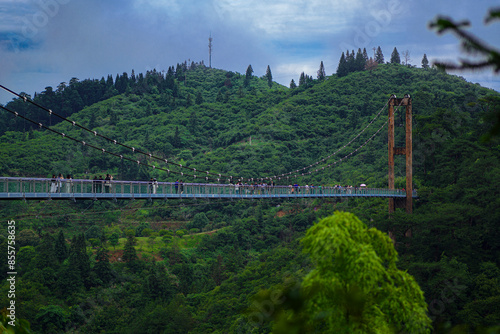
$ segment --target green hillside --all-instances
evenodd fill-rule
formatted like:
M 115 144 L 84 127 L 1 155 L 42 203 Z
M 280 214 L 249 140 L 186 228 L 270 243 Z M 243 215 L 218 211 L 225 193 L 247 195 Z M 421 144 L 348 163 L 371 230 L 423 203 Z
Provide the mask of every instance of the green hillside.
M 296 177 L 276 181 L 281 184 L 357 185 L 364 183 L 371 187 L 387 187 L 387 127 L 349 158 L 338 161 L 361 146 L 387 121 L 387 102 L 391 94 L 412 96 L 414 119 L 414 183 L 420 194 L 411 216 L 399 211 L 389 218 L 386 199 L 259 201 L 176 201 L 60 202 L 56 201 L 0 202 L 0 216 L 18 222 L 19 317 L 29 320 L 35 332 L 55 332 L 74 327 L 76 332 L 135 333 L 220 333 L 246 331 L 265 334 L 272 329 L 272 318 L 252 326 L 252 298 L 262 289 L 281 290 L 303 278 L 314 266 L 299 242 L 310 225 L 338 210 L 353 212 L 367 225 L 392 234 L 402 267 L 414 276 L 424 293 L 434 328 L 445 331 L 456 325 L 467 324 L 472 329 L 499 324 L 500 230 L 500 146 L 497 138 L 485 142 L 480 139 L 492 127 L 489 116 L 500 108 L 500 93 L 433 69 L 423 69 L 394 64 L 381 65 L 370 71 L 354 72 L 340 78 L 334 75 L 322 80 L 310 80 L 293 89 L 252 77 L 194 64 L 163 73 L 153 71 L 144 76 L 120 75 L 113 84 L 104 82 L 97 102 L 74 110 L 69 119 L 120 142 L 197 170 L 249 178 L 262 178 L 289 173 L 314 164 Z M 18 124 L 0 137 L 0 175 L 46 177 L 55 174 L 72 174 L 74 178 L 90 178 L 111 173 L 116 179 L 174 181 L 178 176 L 118 159 L 61 137 Z M 110 151 L 176 171 L 181 169 L 130 152 L 62 121 L 52 128 Z M 396 161 L 396 188 L 405 186 L 404 162 L 400 156 Z M 404 136 L 402 109 L 396 113 L 396 143 L 402 145 Z M 7 284 L 1 286 L 0 303 L 7 303 Z M 5 106 L 14 110 L 21 104 L 18 99 Z M 6 252 L 8 240 L 4 237 L 0 246 Z M 57 112 L 58 105 L 43 105 Z M 372 122 L 357 139 L 347 144 Z

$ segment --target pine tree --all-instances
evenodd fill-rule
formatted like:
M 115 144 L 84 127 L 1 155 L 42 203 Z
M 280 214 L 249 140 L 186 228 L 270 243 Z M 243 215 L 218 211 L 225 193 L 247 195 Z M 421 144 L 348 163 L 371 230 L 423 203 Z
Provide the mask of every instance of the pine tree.
M 351 53 L 348 52 L 346 56 L 347 69 L 347 73 L 350 73 L 355 71 L 356 70 L 355 59 L 355 54 L 353 49 Z
M 54 240 L 52 236 L 48 234 L 43 234 L 41 242 L 36 248 L 35 266 L 40 269 L 49 268 L 57 268 L 57 257 L 55 251 L 55 244 Z
M 250 64 L 247 68 L 245 76 L 244 84 L 245 88 L 249 84 L 253 73 L 253 69 L 251 65 Z
M 296 83 L 295 82 L 293 78 L 290 83 L 290 88 L 293 89 L 297 87 Z
M 137 254 L 134 246 L 135 246 L 136 241 L 135 240 L 135 236 L 131 235 L 127 237 L 127 240 L 124 247 L 123 260 L 128 263 L 130 264 L 138 260 Z
M 421 65 L 422 63 L 422 68 L 427 69 L 429 68 L 429 62 L 427 58 L 426 54 L 424 54 L 422 60 Z
M 358 48 L 356 55 L 354 64 L 356 65 L 354 67 L 355 71 L 363 71 L 365 67 L 366 63 L 362 52 L 360 48 Z
M 268 85 L 271 89 L 272 83 L 272 75 L 271 70 L 269 65 L 268 64 L 266 71 L 265 77 L 267 78 Z
M 398 52 L 396 47 L 395 47 L 391 55 L 391 58 L 390 63 L 393 64 L 400 64 L 401 62 L 399 52 Z
M 343 51 L 342 53 L 337 70 L 337 75 L 338 77 L 342 77 L 348 74 L 346 58 Z M 348 50 L 347 53 L 348 55 Z
M 326 74 L 324 66 L 323 61 L 321 61 L 319 70 L 318 70 L 317 74 L 317 78 L 319 81 L 323 81 L 326 77 Z
M 103 244 L 97 251 L 96 256 L 96 262 L 93 269 L 99 279 L 105 284 L 109 282 L 113 277 L 111 266 L 109 260 L 109 255 L 106 248 Z
M 379 64 L 384 64 L 384 57 L 381 49 L 378 45 L 375 56 L 375 61 Z
M 299 79 L 299 87 L 301 87 L 305 86 L 306 82 L 306 80 L 304 72 L 302 72 Z
M 152 299 L 161 299 L 166 300 L 173 295 L 173 288 L 165 272 L 165 268 L 156 264 L 154 261 L 149 269 L 149 274 L 147 275 L 143 286 L 145 295 Z
M 109 240 L 110 244 L 114 247 L 114 250 L 119 243 L 119 235 L 117 231 L 113 232 L 109 238 Z
M 90 260 L 88 255 L 86 251 L 86 246 L 85 239 L 83 233 L 76 237 L 76 242 L 72 242 L 70 250 L 70 263 L 74 262 L 79 271 L 83 283 L 87 288 L 91 286 L 90 277 Z
M 59 233 L 55 243 L 55 254 L 60 264 L 61 263 L 68 257 L 68 251 L 65 239 L 64 232 L 61 230 Z
M 366 48 L 363 48 L 363 57 L 365 61 L 365 64 L 369 59 L 369 57 L 367 53 Z

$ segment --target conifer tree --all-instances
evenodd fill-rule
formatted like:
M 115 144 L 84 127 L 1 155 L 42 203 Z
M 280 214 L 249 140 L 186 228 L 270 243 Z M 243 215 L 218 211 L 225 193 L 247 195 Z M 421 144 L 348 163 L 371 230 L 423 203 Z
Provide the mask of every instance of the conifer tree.
M 295 82 L 293 78 L 290 83 L 290 88 L 293 89 L 297 87 L 296 83 Z
M 367 53 L 366 48 L 363 48 L 363 57 L 365 61 L 365 64 L 369 59 L 369 57 Z
M 379 64 L 384 64 L 384 57 L 381 49 L 378 45 L 375 56 L 375 61 Z
M 250 64 L 247 68 L 245 76 L 244 84 L 245 88 L 249 84 L 253 73 L 253 69 L 251 65 Z
M 347 65 L 346 58 L 344 54 L 344 52 L 342 52 L 342 53 L 337 70 L 337 75 L 338 77 L 342 77 L 348 74 L 347 69 Z M 347 54 L 349 53 L 347 50 Z
M 426 54 L 424 54 L 422 60 L 421 65 L 422 63 L 422 68 L 427 69 L 429 68 L 429 62 L 427 58 Z
M 396 47 L 395 47 L 391 55 L 391 58 L 390 63 L 393 64 L 400 64 L 401 62 L 399 52 L 398 52 Z
M 99 279 L 105 284 L 109 282 L 113 277 L 111 266 L 109 260 L 109 255 L 107 250 L 105 246 L 101 245 L 97 251 L 96 256 L 96 262 L 93 269 Z
M 347 68 L 347 73 L 349 73 L 354 72 L 356 67 L 355 64 L 355 53 L 353 49 L 352 52 L 347 54 L 346 58 Z
M 360 48 L 359 47 L 357 53 L 356 53 L 354 71 L 360 71 L 364 70 L 366 62 L 364 58 L 363 54 Z
M 114 247 L 114 250 L 119 243 L 119 235 L 117 231 L 113 232 L 109 238 L 109 240 L 110 244 Z
M 57 268 L 57 257 L 55 251 L 55 246 L 54 248 L 55 243 L 53 237 L 49 234 L 43 234 L 41 243 L 36 247 L 36 254 L 35 263 L 36 267 L 41 269 L 48 268 Z
M 299 87 L 301 87 L 305 86 L 306 82 L 306 80 L 304 72 L 302 72 L 299 79 Z
M 145 295 L 152 299 L 161 299 L 165 300 L 169 298 L 173 293 L 173 289 L 165 272 L 165 267 L 157 265 L 154 260 L 149 269 L 149 273 L 146 278 L 143 286 Z
M 326 74 L 324 66 L 323 61 L 321 61 L 319 70 L 318 70 L 317 74 L 317 78 L 319 81 L 323 81 L 326 77 Z
M 78 270 L 83 283 L 86 287 L 90 287 L 91 284 L 90 279 L 90 261 L 86 251 L 86 245 L 84 235 L 80 234 L 79 236 L 73 238 L 70 249 L 69 261 L 72 266 Z
M 108 88 L 114 85 L 113 80 L 113 79 L 112 75 L 109 75 L 107 76 L 106 85 Z
M 135 236 L 131 235 L 127 237 L 127 240 L 124 247 L 123 260 L 128 263 L 130 264 L 138 260 L 137 254 L 134 246 L 135 246 L 136 241 L 135 240 Z
M 271 87 L 272 85 L 272 75 L 271 70 L 269 65 L 268 64 L 266 71 L 265 77 L 267 78 L 268 86 Z
M 65 239 L 63 230 L 60 230 L 60 231 L 56 240 L 55 247 L 55 254 L 60 264 L 61 263 L 68 257 L 68 251 Z

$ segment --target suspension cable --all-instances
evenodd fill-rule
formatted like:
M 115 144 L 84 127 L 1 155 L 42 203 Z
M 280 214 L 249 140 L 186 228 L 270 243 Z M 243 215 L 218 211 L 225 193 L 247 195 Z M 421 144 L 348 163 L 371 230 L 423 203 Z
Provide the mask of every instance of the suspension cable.
M 0 88 L 1 88 L 12 94 L 21 98 L 24 102 L 28 102 L 41 109 L 49 113 L 49 115 L 54 115 L 67 122 L 92 134 L 97 137 L 100 137 L 116 145 L 118 145 L 128 149 L 135 153 L 141 154 L 145 156 L 156 160 L 161 161 L 167 164 L 171 164 L 177 166 L 181 168 L 187 169 L 196 173 L 197 169 L 188 167 L 181 164 L 178 164 L 163 158 L 158 157 L 152 154 L 122 143 L 101 134 L 63 116 L 62 116 L 48 108 L 45 107 L 24 96 L 19 94 L 0 84 Z M 231 180 L 233 179 L 233 177 L 219 173 L 211 173 L 208 171 L 202 173 L 208 175 L 218 176 L 217 180 L 218 179 L 227 178 Z M 180 172 L 178 174 L 184 175 L 184 173 Z
M 158 157 L 152 154 L 122 143 L 101 134 L 63 116 L 62 116 L 24 96 L 19 94 L 0 84 L 0 87 L 10 93 L 21 98 L 24 102 L 28 102 L 46 111 L 50 115 L 54 115 L 65 121 L 90 133 L 97 137 L 100 137 L 114 144 L 126 148 L 134 153 L 138 153 L 155 160 L 163 162 L 187 169 L 196 173 L 197 169 L 178 164 L 163 158 Z M 56 130 L 47 127 L 38 122 L 34 121 L 4 107 L 1 108 L 15 115 L 31 122 L 37 125 L 41 128 L 47 129 L 55 133 L 71 139 L 82 144 L 123 159 L 138 163 L 138 164 L 181 175 L 190 176 L 197 178 L 197 174 L 188 174 L 158 167 L 140 162 L 139 160 L 134 160 L 115 153 L 110 152 L 74 138 Z M 293 175 L 297 175 L 304 171 L 330 159 L 353 142 L 371 126 L 388 104 L 388 100 L 375 116 L 354 138 L 330 155 L 308 166 L 284 174 L 267 177 L 256 178 L 254 179 L 266 180 L 279 179 Z M 231 183 L 234 177 L 220 173 L 212 173 L 208 171 L 202 173 L 207 175 L 204 179 L 209 180 L 219 181 L 226 177 Z M 249 178 L 237 177 L 238 180 L 247 179 L 253 181 L 254 178 Z M 208 175 L 219 176 L 216 178 L 208 177 Z M 350 156 L 354 151 L 345 156 Z
M 347 158 L 351 156 L 371 141 L 382 129 L 388 122 L 390 120 L 387 120 L 371 137 L 360 146 L 353 151 L 346 155 L 342 158 L 334 162 L 329 164 L 325 167 L 319 168 L 321 169 L 316 168 L 313 172 L 318 172 L 323 170 L 328 167 L 330 167 L 345 160 Z M 286 177 L 287 180 L 291 177 L 285 175 L 291 175 L 297 177 L 300 173 L 300 171 L 307 169 L 319 164 L 319 162 L 318 162 L 300 170 L 296 170 L 296 172 L 290 173 L 285 174 L 278 178 L 279 179 Z M 381 111 L 386 107 L 390 100 L 390 98 L 385 106 L 384 106 L 370 123 L 367 127 L 366 126 L 360 134 L 365 131 L 368 126 L 372 124 L 376 118 L 380 115 Z M 354 141 L 359 135 L 354 139 L 331 155 L 330 157 L 334 155 Z M 397 112 L 399 107 L 401 106 L 403 101 L 400 101 L 400 104 L 394 107 L 396 108 L 395 113 Z M 311 170 L 310 172 L 306 173 L 301 173 L 301 176 L 308 174 L 312 174 Z M 392 95 L 391 98 L 396 96 Z M 321 160 L 322 163 L 325 160 Z
M 326 161 L 348 146 L 353 142 L 362 134 L 366 131 L 366 129 L 372 125 L 375 120 L 379 117 L 381 113 L 389 103 L 389 99 L 385 105 L 381 108 L 374 118 L 363 128 L 361 132 L 360 132 L 346 144 L 341 147 L 338 149 L 333 153 L 324 158 L 308 166 L 286 173 L 282 174 L 279 176 L 273 176 L 273 178 L 277 178 L 281 177 L 282 178 L 288 175 L 292 175 L 301 173 L 301 172 L 313 167 L 314 166 Z
M 21 115 L 17 112 L 11 110 L 5 107 L 0 106 L 0 108 L 12 114 L 16 117 L 19 117 L 32 123 L 39 127 L 61 136 L 82 144 L 83 146 L 87 146 L 94 149 L 102 152 L 119 158 L 123 160 L 131 161 L 140 165 L 164 171 L 168 173 L 178 174 L 182 176 L 191 177 L 195 178 L 200 177 L 200 175 L 188 174 L 181 172 L 163 168 L 136 160 L 126 157 L 120 154 L 115 153 L 88 143 L 77 139 L 62 132 L 55 130 L 29 118 Z M 220 178 L 216 179 L 205 176 L 205 180 L 220 181 Z

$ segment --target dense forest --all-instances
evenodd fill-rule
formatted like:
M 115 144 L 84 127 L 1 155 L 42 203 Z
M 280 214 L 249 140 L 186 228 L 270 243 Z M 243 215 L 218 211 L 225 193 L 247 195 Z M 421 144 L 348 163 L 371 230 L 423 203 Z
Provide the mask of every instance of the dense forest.
M 374 332 L 427 331 L 428 327 L 414 327 L 408 318 L 368 316 L 359 311 L 363 306 L 384 304 L 390 290 L 397 294 L 403 311 L 413 305 L 402 292 L 405 284 L 419 285 L 426 303 L 426 315 L 419 312 L 424 300 L 413 309 L 422 319 L 429 318 L 434 332 L 477 331 L 500 324 L 500 210 L 500 147 L 498 139 L 481 140 L 493 123 L 491 116 L 500 109 L 500 94 L 428 66 L 421 68 L 367 59 L 364 69 L 343 70 L 347 58 L 343 54 L 339 64 L 340 73 L 325 77 L 322 62 L 316 79 L 302 72 L 297 84 L 285 87 L 273 82 L 269 66 L 264 77 L 254 77 L 251 65 L 244 74 L 209 68 L 202 63 L 181 63 L 163 72 L 158 71 L 81 81 L 75 78 L 54 90 L 49 86 L 33 100 L 76 122 L 127 145 L 198 170 L 250 178 L 264 178 L 304 169 L 293 179 L 279 178 L 277 184 L 367 185 L 371 187 L 387 187 L 387 128 L 367 142 L 387 119 L 386 103 L 391 95 L 411 94 L 414 118 L 414 183 L 419 195 L 412 216 L 398 210 L 389 217 L 387 199 L 230 201 L 220 200 L 124 201 L 16 201 L 0 203 L 0 217 L 17 222 L 17 318 L 28 320 L 34 333 L 257 333 L 344 330 L 368 328 Z M 179 176 L 123 161 L 37 128 L 4 112 L 0 125 L 0 172 L 2 176 L 48 177 L 60 173 L 86 179 L 110 173 L 117 179 L 173 181 Z M 369 301 L 356 288 L 342 295 L 314 281 L 324 258 L 336 254 L 336 238 L 318 250 L 315 238 L 325 237 L 321 229 L 339 223 L 356 230 L 357 240 L 371 240 L 386 257 L 383 265 L 391 268 L 391 281 L 408 274 L 404 284 L 385 287 Z M 140 156 L 75 127 L 17 98 L 5 106 L 72 136 L 110 151 L 164 167 L 146 156 Z M 8 305 L 7 262 L 0 262 L 0 305 Z M 396 113 L 396 144 L 404 143 L 403 108 Z M 405 185 L 404 160 L 396 158 L 396 188 Z M 7 229 L 1 229 L 0 253 L 7 254 Z M 360 273 L 351 279 L 361 285 L 371 280 Z M 379 312 L 401 315 L 390 305 Z M 349 313 L 345 323 L 332 320 Z M 310 294 L 301 294 L 301 287 L 310 287 Z M 390 233 L 393 242 L 378 232 Z M 371 123 L 357 139 L 347 144 Z M 337 298 L 326 298 L 331 291 Z M 356 59 L 353 50 L 348 59 Z

